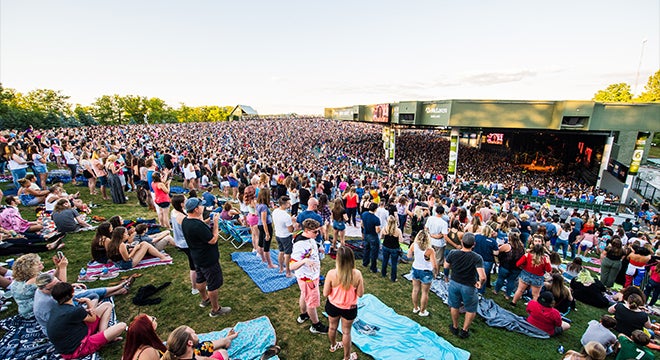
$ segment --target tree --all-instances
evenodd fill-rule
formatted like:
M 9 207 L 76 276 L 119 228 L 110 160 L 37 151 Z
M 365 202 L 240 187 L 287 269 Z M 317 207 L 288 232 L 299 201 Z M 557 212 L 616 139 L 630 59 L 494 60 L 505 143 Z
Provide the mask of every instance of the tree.
M 92 113 L 94 117 L 100 124 L 109 125 L 120 124 L 123 110 L 120 104 L 120 96 L 115 94 L 116 95 L 104 95 L 96 99 L 94 103 L 92 103 Z
M 634 100 L 641 102 L 660 102 L 660 69 L 656 73 L 650 76 L 647 83 L 645 87 L 645 91 L 637 98 Z
M 626 83 L 610 84 L 605 90 L 599 90 L 594 96 L 593 100 L 601 102 L 632 102 L 632 97 L 631 88 L 629 84 Z

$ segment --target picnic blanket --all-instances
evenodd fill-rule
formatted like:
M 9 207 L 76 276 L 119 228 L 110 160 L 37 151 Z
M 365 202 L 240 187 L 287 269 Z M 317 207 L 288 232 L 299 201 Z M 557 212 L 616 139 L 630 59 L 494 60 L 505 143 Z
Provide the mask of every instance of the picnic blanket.
M 276 344 L 276 335 L 275 330 L 267 316 L 261 316 L 261 317 L 243 322 L 238 322 L 233 328 L 239 335 L 231 342 L 231 346 L 227 349 L 229 354 L 230 358 L 246 360 L 259 359 L 265 350 L 270 346 Z M 225 337 L 230 329 L 224 329 L 222 330 L 198 335 L 200 341 L 210 341 Z M 270 359 L 280 359 L 276 356 Z
M 477 312 L 484 320 L 486 324 L 492 327 L 504 328 L 510 331 L 517 332 L 531 337 L 544 339 L 549 338 L 548 334 L 528 323 L 526 319 L 507 310 L 501 307 L 491 299 L 480 297 Z M 433 279 L 430 290 L 443 300 L 444 304 L 448 304 L 448 284 L 443 280 Z M 412 272 L 402 276 L 412 282 Z
M 6 331 L 5 335 L 0 339 L 0 359 L 52 360 L 60 360 L 61 356 L 57 354 L 53 345 L 43 333 L 41 327 L 34 318 L 30 319 L 26 319 L 18 315 L 0 320 L 0 328 Z M 101 360 L 100 356 L 96 353 L 80 359 L 83 360 Z M 109 325 L 111 326 L 116 323 L 116 315 L 113 309 Z M 113 298 L 105 300 L 114 304 Z
M 169 265 L 173 263 L 172 259 L 164 260 L 154 257 L 145 257 L 138 265 L 127 270 L 120 270 L 111 260 L 106 264 L 99 263 L 95 261 L 90 261 L 87 265 L 85 278 L 80 278 L 79 276 L 78 282 L 93 281 L 98 280 L 94 277 L 102 277 L 101 280 L 113 278 L 117 276 L 119 272 L 129 271 L 133 270 L 142 269 L 154 266 L 165 265 Z M 108 268 L 107 274 L 103 276 L 103 269 Z
M 351 333 L 352 341 L 360 350 L 376 359 L 444 359 L 449 360 L 470 359 L 470 352 L 456 347 L 429 329 L 406 317 L 396 313 L 393 309 L 384 304 L 375 296 L 371 294 L 364 294 L 358 301 L 358 316 L 353 325 L 353 329 Z M 341 331 L 341 325 L 337 330 Z
M 278 291 L 287 288 L 297 282 L 296 277 L 287 278 L 284 272 L 280 273 L 278 268 L 272 269 L 268 267 L 256 253 L 250 252 L 235 252 L 231 254 L 232 260 L 249 276 L 262 292 L 267 293 Z M 270 254 L 273 264 L 277 264 L 279 251 L 271 249 Z

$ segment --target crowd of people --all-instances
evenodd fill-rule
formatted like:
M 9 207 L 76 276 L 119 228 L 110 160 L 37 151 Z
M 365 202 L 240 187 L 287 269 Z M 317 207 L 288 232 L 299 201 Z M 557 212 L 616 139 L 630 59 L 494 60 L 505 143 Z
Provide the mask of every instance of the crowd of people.
M 163 233 L 147 236 L 143 227 L 126 228 L 120 216 L 98 225 L 91 247 L 94 261 L 111 261 L 122 269 L 134 268 L 146 255 L 167 260 L 166 246 L 181 248 L 188 256 L 192 294 L 201 296 L 200 307 L 211 306 L 210 317 L 226 315 L 232 307 L 223 306 L 219 290 L 224 282 L 218 251 L 219 221 L 234 221 L 250 229 L 254 253 L 269 267 L 296 278 L 300 290 L 298 323 L 311 320 L 310 332 L 328 334 L 331 352 L 343 348 L 345 360 L 356 358 L 351 349 L 350 326 L 357 314 L 357 300 L 365 290 L 362 275 L 354 266 L 354 255 L 345 240 L 346 228 L 360 226 L 364 243 L 363 267 L 387 278 L 396 283 L 399 258 L 412 262 L 412 312 L 427 317 L 428 292 L 435 278 L 449 281 L 450 333 L 468 339 L 478 300 L 490 286 L 494 295 L 502 294 L 514 306 L 527 295 L 528 322 L 555 337 L 571 327 L 560 317 L 578 302 L 598 301 L 617 281 L 628 289 L 640 286 L 660 244 L 660 231 L 649 224 L 628 221 L 615 225 L 613 216 L 521 200 L 512 195 L 552 196 L 576 201 L 617 202 L 617 197 L 576 178 L 575 169 L 568 165 L 550 176 L 520 169 L 515 154 L 462 147 L 458 158 L 458 176 L 452 180 L 446 175 L 449 142 L 439 133 L 428 130 L 404 130 L 397 139 L 397 164 L 390 167 L 383 155 L 380 126 L 309 118 L 214 123 L 114 126 L 0 132 L 0 171 L 7 165 L 18 194 L 3 197 L 7 207 L 0 212 L 4 240 L 17 250 L 35 252 L 61 247 L 61 240 L 44 236 L 45 219 L 54 222 L 58 235 L 91 228 L 84 218 L 92 209 L 59 186 L 46 187 L 45 165 L 69 169 L 72 182 L 87 182 L 89 194 L 123 205 L 134 192 L 141 203 L 155 210 Z M 75 294 L 82 286 L 66 283 L 66 276 L 39 280 L 44 265 L 34 265 L 28 277 L 14 282 L 28 317 L 35 305 L 24 303 L 48 286 L 56 319 L 65 318 L 77 329 L 64 339 L 51 339 L 59 351 L 72 358 L 96 349 L 121 335 L 125 328 L 106 327 L 107 302 L 95 303 Z M 193 349 L 186 341 L 177 342 L 178 337 L 194 339 L 194 330 L 185 326 L 172 332 L 166 350 L 155 334 L 156 319 L 142 316 L 131 323 L 153 341 L 144 345 L 126 344 L 124 358 L 186 358 Z M 655 266 L 645 291 L 622 298 L 621 304 L 598 303 L 610 309 L 627 336 L 640 345 L 633 331 L 651 328 L 647 322 L 628 323 L 631 316 L 618 314 L 643 308 L 649 295 L 653 306 L 660 293 L 660 268 Z M 336 268 L 327 273 L 323 289 L 330 326 L 323 325 L 316 310 L 320 305 L 320 259 L 326 251 L 336 254 Z M 579 261 L 594 254 L 604 264 L 600 280 L 594 279 Z M 30 222 L 22 218 L 17 206 L 44 206 L 42 221 Z M 120 288 L 106 288 L 101 299 L 127 290 L 131 283 L 123 283 Z M 173 193 L 172 178 L 179 177 L 188 196 Z M 269 252 L 276 245 L 281 252 L 276 265 Z M 340 317 L 344 339 L 335 341 Z M 458 324 L 461 306 L 466 312 L 464 324 Z M 66 264 L 66 257 L 55 259 L 57 269 Z M 71 346 L 72 340 L 86 339 L 79 348 Z M 559 266 L 570 254 L 573 264 Z M 492 190 L 487 194 L 475 190 L 477 186 Z M 383 251 L 383 260 L 378 270 L 378 252 Z M 563 284 L 564 276 L 573 278 L 568 287 Z M 497 268 L 497 283 L 489 280 Z M 410 246 L 406 254 L 401 249 L 402 243 Z M 216 348 L 230 344 L 231 336 Z M 87 304 L 84 312 L 75 303 Z M 652 232 L 641 231 L 646 224 Z

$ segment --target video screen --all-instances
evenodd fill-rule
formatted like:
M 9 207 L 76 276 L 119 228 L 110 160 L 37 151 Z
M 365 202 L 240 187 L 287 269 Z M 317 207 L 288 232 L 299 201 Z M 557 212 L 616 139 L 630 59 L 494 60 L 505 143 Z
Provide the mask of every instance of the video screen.
M 502 133 L 490 133 L 486 135 L 486 143 L 488 144 L 497 145 L 501 145 L 503 144 L 504 134 Z
M 373 112 L 373 122 L 384 123 L 388 123 L 389 121 L 389 115 L 390 105 L 388 104 L 377 104 L 379 105 L 375 105 Z

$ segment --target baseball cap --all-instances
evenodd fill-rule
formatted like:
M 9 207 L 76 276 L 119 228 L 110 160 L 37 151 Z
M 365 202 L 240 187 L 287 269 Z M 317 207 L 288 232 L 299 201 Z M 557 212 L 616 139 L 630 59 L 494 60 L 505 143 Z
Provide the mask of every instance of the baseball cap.
M 190 212 L 194 211 L 197 207 L 202 206 L 206 206 L 206 205 L 205 201 L 199 198 L 193 197 L 188 199 L 187 199 L 185 203 L 185 208 L 186 212 Z

